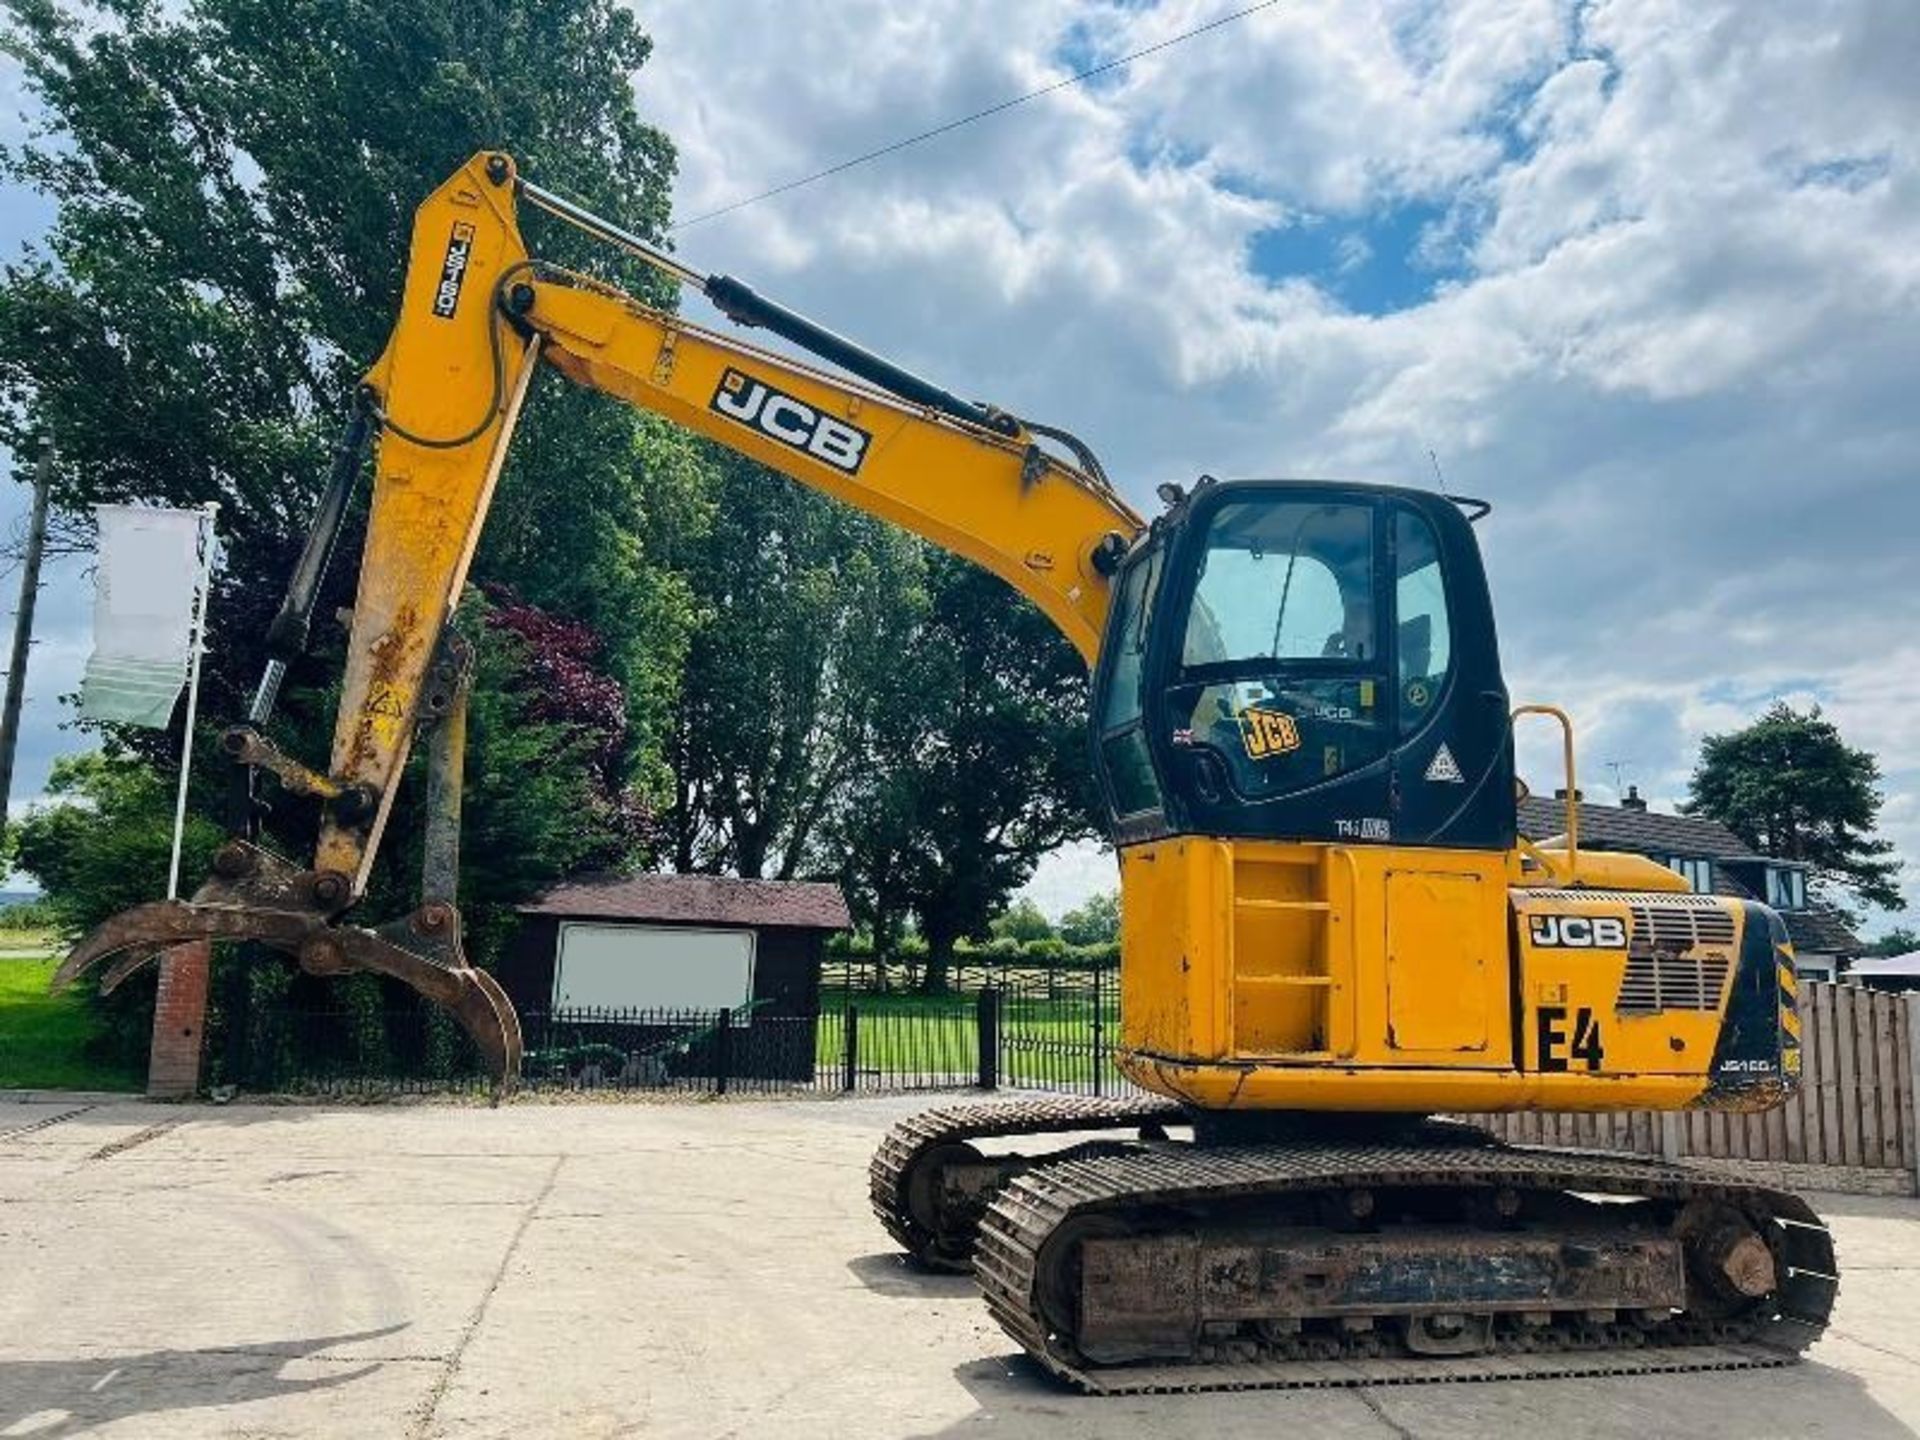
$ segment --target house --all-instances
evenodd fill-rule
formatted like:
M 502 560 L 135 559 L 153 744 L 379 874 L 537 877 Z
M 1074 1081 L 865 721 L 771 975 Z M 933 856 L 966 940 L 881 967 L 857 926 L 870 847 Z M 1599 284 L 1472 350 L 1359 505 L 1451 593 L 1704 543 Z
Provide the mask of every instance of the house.
M 640 1029 L 701 1037 L 699 1047 L 680 1046 L 687 1063 L 701 1064 L 715 1019 L 724 1011 L 741 1033 L 729 1048 L 736 1074 L 805 1079 L 813 1070 L 813 1026 L 818 1015 L 820 970 L 826 936 L 852 924 L 844 895 L 834 884 L 671 874 L 597 874 L 562 881 L 518 909 L 522 923 L 497 973 L 514 1006 L 540 1026 L 556 1022 L 633 1033 Z
M 1799 973 L 1831 981 L 1864 947 L 1837 913 L 1808 900 L 1808 868 L 1804 863 L 1773 859 L 1756 853 L 1728 829 L 1709 818 L 1654 813 L 1633 785 L 1618 806 L 1579 800 L 1579 844 L 1585 849 L 1635 853 L 1655 860 L 1685 877 L 1695 892 L 1761 900 L 1782 914 L 1795 947 Z M 1519 801 L 1519 833 L 1535 843 L 1565 834 L 1565 791 L 1552 798 L 1529 796 Z

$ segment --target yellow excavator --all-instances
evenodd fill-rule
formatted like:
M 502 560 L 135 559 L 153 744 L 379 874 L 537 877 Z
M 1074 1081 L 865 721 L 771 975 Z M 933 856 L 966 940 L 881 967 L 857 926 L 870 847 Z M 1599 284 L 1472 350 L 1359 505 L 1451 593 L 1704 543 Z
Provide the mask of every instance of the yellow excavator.
M 1148 522 L 1124 501 L 1089 448 L 1067 433 L 949 393 L 723 276 L 707 276 L 520 175 L 508 155 L 483 153 L 462 167 L 418 209 L 399 322 L 363 384 L 307 545 L 269 637 L 272 661 L 229 753 L 324 805 L 312 864 L 301 869 L 237 835 L 191 901 L 144 905 L 108 921 L 71 952 L 58 983 L 109 957 L 114 985 L 165 946 L 199 938 L 265 942 L 317 975 L 366 970 L 399 978 L 455 1013 L 509 1087 L 520 1065 L 519 1026 L 505 994 L 464 956 L 448 857 L 457 826 L 463 654 L 449 623 L 537 364 L 684 426 L 984 566 L 1041 609 L 1090 664 L 1092 749 L 1123 885 L 1122 1026 L 1115 1059 L 1138 1098 L 1046 1099 L 936 1109 L 895 1126 L 871 1166 L 872 1201 L 885 1228 L 922 1264 L 973 1270 L 998 1321 L 1049 1372 L 1102 1393 L 1747 1367 L 1785 1363 L 1822 1332 L 1837 1285 L 1830 1234 L 1801 1199 L 1742 1179 L 1651 1159 L 1508 1146 L 1450 1115 L 1521 1110 L 1766 1109 L 1799 1083 L 1793 956 L 1781 920 L 1760 904 L 1699 894 L 1653 861 L 1580 849 L 1575 802 L 1560 840 L 1537 847 L 1516 834 L 1515 721 L 1535 710 L 1563 726 L 1568 793 L 1573 794 L 1572 726 L 1552 707 L 1510 705 L 1474 526 L 1486 505 L 1421 489 L 1323 481 L 1239 480 L 1160 486 L 1163 511 Z M 299 653 L 367 444 L 377 440 L 374 488 L 330 761 L 322 772 L 279 750 L 264 733 L 287 662 Z M 706 295 L 728 319 L 786 341 L 786 352 L 747 344 L 529 254 L 516 218 L 531 205 Z M 376 929 L 351 924 L 410 748 L 428 735 L 430 867 L 421 907 Z

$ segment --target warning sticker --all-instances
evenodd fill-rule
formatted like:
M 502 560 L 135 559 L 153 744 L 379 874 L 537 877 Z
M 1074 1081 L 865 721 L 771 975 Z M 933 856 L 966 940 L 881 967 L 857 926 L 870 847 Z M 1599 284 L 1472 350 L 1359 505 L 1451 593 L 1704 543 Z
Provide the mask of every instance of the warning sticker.
M 1443 742 L 1435 752 L 1425 772 L 1425 779 L 1430 782 L 1445 783 L 1464 783 L 1464 777 L 1447 744 Z

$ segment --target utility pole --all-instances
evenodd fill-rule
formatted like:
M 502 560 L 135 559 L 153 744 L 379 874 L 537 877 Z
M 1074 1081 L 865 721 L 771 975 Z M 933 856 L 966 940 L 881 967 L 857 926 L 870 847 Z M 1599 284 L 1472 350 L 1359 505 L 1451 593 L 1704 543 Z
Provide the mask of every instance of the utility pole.
M 43 448 L 35 468 L 34 490 L 21 584 L 3 705 L 0 705 L 0 834 L 6 827 L 6 804 L 10 796 L 30 645 L 46 534 L 53 450 L 50 440 Z

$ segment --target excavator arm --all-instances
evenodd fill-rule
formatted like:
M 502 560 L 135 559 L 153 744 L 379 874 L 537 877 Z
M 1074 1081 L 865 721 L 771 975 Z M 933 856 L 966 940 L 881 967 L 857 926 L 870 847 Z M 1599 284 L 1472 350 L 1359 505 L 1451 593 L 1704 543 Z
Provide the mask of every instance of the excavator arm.
M 305 552 L 268 638 L 273 657 L 246 722 L 225 737 L 231 756 L 324 803 L 312 867 L 302 871 L 237 836 L 217 857 L 214 874 L 191 901 L 142 906 L 112 918 L 80 943 L 58 972 L 57 985 L 118 954 L 103 983 L 116 984 L 165 946 L 193 939 L 255 939 L 292 954 L 313 974 L 368 970 L 397 977 L 450 1010 L 474 1036 L 505 1086 L 517 1075 L 520 1037 L 511 1005 L 492 978 L 466 962 L 451 893 L 428 893 L 412 916 L 372 931 L 339 922 L 365 887 L 415 734 L 458 709 L 463 659 L 449 629 L 531 381 L 542 360 L 574 382 L 651 411 L 985 567 L 1033 602 L 1091 664 L 1099 648 L 1113 572 L 1144 523 L 1114 492 L 1089 451 L 1068 435 L 956 397 L 757 295 L 734 279 L 701 275 L 600 218 L 521 179 L 508 156 L 482 153 L 465 164 L 417 210 L 400 316 L 382 355 L 366 374 Z M 283 754 L 263 735 L 287 663 L 300 652 L 368 440 L 375 445 L 375 480 L 330 762 L 324 775 Z M 531 257 L 519 229 L 519 203 L 530 202 L 705 294 L 734 321 L 764 329 L 836 367 L 831 370 L 694 324 L 593 278 Z M 442 792 L 449 764 L 458 796 L 458 751 L 432 756 Z M 1066 446 L 1073 461 L 1041 445 L 1042 439 Z

